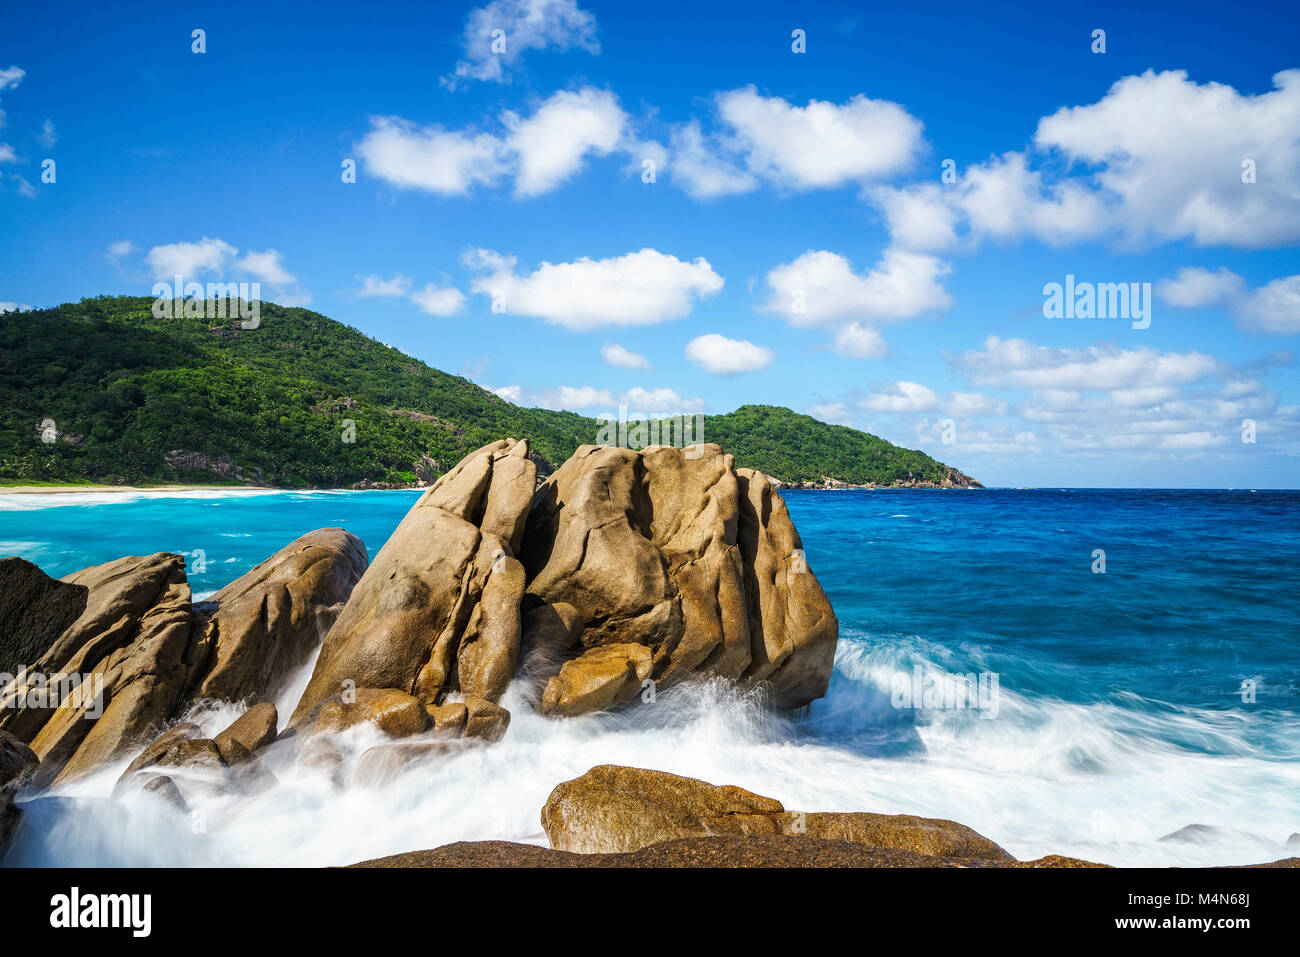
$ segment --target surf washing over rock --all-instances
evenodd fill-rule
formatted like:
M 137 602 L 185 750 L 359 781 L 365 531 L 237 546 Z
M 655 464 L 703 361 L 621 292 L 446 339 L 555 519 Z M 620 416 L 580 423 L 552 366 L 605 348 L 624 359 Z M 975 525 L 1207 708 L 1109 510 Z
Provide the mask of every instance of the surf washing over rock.
M 359 539 L 337 527 L 309 532 L 203 602 L 192 600 L 182 556 L 166 553 L 121 559 L 54 580 L 19 558 L 0 563 L 10 631 L 5 637 L 5 660 L 15 657 L 16 677 L 5 686 L 0 719 L 12 787 L 58 788 L 112 767 L 119 771 L 114 794 L 143 791 L 185 810 L 190 796 L 260 792 L 278 781 L 259 755 L 274 744 L 297 765 L 324 770 L 342 784 L 344 757 L 336 740 L 352 731 L 382 737 L 363 755 L 362 776 L 383 777 L 410 759 L 496 742 L 507 735 L 512 713 L 501 701 L 513 684 L 515 704 L 555 719 L 644 705 L 688 679 L 725 681 L 781 709 L 801 708 L 826 692 L 839 628 L 829 602 L 804 558 L 798 534 L 770 480 L 735 464 L 717 445 L 633 450 L 585 446 L 541 484 L 526 440 L 490 443 L 465 458 L 427 489 L 371 563 Z M 74 673 L 102 678 L 102 714 L 97 720 L 82 707 L 53 707 L 38 676 Z M 233 706 L 250 708 L 229 726 L 212 734 L 186 716 Z M 286 684 L 315 655 L 310 674 L 282 731 L 279 711 Z M 40 649 L 30 668 L 16 659 Z

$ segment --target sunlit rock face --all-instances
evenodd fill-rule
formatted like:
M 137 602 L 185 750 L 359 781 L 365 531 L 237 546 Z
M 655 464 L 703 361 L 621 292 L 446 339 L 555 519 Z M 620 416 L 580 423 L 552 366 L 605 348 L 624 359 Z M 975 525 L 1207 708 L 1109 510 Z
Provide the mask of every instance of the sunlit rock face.
M 797 708 L 826 693 L 839 629 L 831 605 L 804 559 L 799 539 L 781 498 L 763 474 L 740 468 L 714 444 L 683 449 L 660 446 L 641 451 L 584 445 L 539 488 L 524 531 L 523 560 L 527 575 L 524 646 L 531 658 L 553 668 L 540 705 L 547 714 L 571 715 L 617 707 L 635 699 L 652 680 L 658 690 L 695 675 L 762 685 L 778 708 Z

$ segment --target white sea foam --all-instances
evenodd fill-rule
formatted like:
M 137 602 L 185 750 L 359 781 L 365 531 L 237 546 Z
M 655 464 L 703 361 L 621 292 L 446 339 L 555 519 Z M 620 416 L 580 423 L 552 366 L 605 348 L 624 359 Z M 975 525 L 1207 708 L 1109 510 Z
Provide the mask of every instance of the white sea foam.
M 257 796 L 186 794 L 203 819 L 204 833 L 194 834 L 191 820 L 143 792 L 111 801 L 112 786 L 126 762 L 26 804 L 27 817 L 6 864 L 151 866 L 165 864 L 304 865 L 341 864 L 463 840 L 501 839 L 546 844 L 538 814 L 553 786 L 603 762 L 653 768 L 741 786 L 779 799 L 790 809 L 906 813 L 960 820 L 1023 859 L 1055 852 L 1116 865 L 1212 865 L 1256 862 L 1283 857 L 1286 834 L 1300 829 L 1300 764 L 1255 752 L 1240 715 L 1123 703 L 1080 704 L 1026 695 L 1003 685 L 996 719 L 968 710 L 916 712 L 901 719 L 890 700 L 891 684 L 918 663 L 942 673 L 943 649 L 916 640 L 875 644 L 844 638 L 829 694 L 800 719 L 774 715 L 752 696 L 718 684 L 687 685 L 663 692 L 656 703 L 616 714 L 553 721 L 533 713 L 528 702 L 536 691 L 517 681 L 503 701 L 514 717 L 509 733 L 500 744 L 411 761 L 386 778 L 357 774 L 361 754 L 386 739 L 375 728 L 356 728 L 336 738 L 345 756 L 342 787 L 336 787 L 324 771 L 296 765 L 290 742 L 275 743 L 264 756 L 280 783 Z M 221 704 L 189 715 L 212 735 L 236 717 L 240 708 Z M 315 662 L 309 660 L 278 698 L 283 723 Z M 1158 840 L 1191 823 L 1216 827 L 1200 844 Z M 1210 754 L 1169 741 L 1200 742 Z

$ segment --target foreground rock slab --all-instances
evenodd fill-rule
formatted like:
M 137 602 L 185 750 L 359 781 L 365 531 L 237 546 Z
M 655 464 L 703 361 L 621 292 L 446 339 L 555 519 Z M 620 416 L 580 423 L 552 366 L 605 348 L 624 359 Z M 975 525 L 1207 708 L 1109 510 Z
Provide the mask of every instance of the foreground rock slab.
M 542 712 L 559 716 L 616 708 L 634 699 L 649 679 L 660 689 L 694 676 L 713 676 L 766 688 L 777 708 L 797 708 L 826 693 L 839 628 L 831 605 L 803 557 L 801 542 L 779 495 L 762 474 L 739 468 L 717 445 L 703 444 L 685 449 L 657 446 L 642 451 L 584 445 L 539 487 L 524 534 L 523 560 L 528 576 L 524 648 L 549 678 L 542 697 Z
M 350 865 L 357 868 L 577 868 L 752 867 L 923 868 L 1095 868 L 1105 866 L 1057 855 L 1026 862 L 926 855 L 899 849 L 875 847 L 855 842 L 808 837 L 749 835 L 687 838 L 658 843 L 633 852 L 605 854 L 583 854 L 503 841 L 461 842 L 427 850 L 399 854 Z
M 659 771 L 604 765 L 555 787 L 541 813 L 542 824 L 554 849 L 584 853 L 628 853 L 669 840 L 727 835 L 787 836 L 852 843 L 934 857 L 1003 862 L 1015 860 L 1005 850 L 973 830 L 955 822 L 911 816 L 864 813 L 789 812 L 777 801 L 736 787 L 712 785 L 699 780 Z

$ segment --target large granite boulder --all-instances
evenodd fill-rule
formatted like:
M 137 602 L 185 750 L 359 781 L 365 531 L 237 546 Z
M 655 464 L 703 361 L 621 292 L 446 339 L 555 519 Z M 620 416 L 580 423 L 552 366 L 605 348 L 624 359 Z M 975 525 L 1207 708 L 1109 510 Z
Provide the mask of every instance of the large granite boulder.
M 617 853 L 635 851 L 661 842 L 685 838 L 744 835 L 790 836 L 856 843 L 928 856 L 1006 862 L 1014 860 L 1003 848 L 957 822 L 908 816 L 865 813 L 788 812 L 778 801 L 733 786 L 718 786 L 665 772 L 605 765 L 595 767 L 579 778 L 559 784 L 547 800 L 540 818 L 554 849 L 586 853 Z
M 11 684 L 0 726 L 29 743 L 41 760 L 36 784 L 43 785 L 81 775 L 106 762 L 125 756 L 172 715 L 182 696 L 191 667 L 192 618 L 184 558 L 176 554 L 160 553 L 145 557 L 128 557 L 79 571 L 62 580 L 87 589 L 85 609 L 33 665 L 28 679 Z M 60 687 L 57 694 L 33 684 L 37 676 L 50 676 L 47 688 Z
M 21 558 L 0 558 L 0 674 L 15 675 L 25 667 L 30 667 L 85 610 L 87 591 L 85 587 L 50 578 L 35 565 Z M 9 683 L 0 678 L 0 686 Z
M 352 590 L 365 571 L 368 559 L 365 547 L 358 537 L 340 528 L 326 528 L 306 533 L 194 608 L 199 645 L 195 656 L 202 664 L 189 696 L 198 699 L 263 700 L 278 692 L 286 676 L 303 664 L 331 628 Z
M 763 474 L 740 468 L 715 444 L 680 449 L 658 445 L 641 451 L 584 445 L 539 488 L 524 531 L 523 561 L 528 577 L 523 644 L 531 662 L 551 674 L 541 700 L 544 713 L 570 715 L 616 707 L 635 698 L 650 679 L 659 690 L 692 676 L 714 676 L 748 684 L 762 683 L 777 708 L 799 707 L 826 693 L 839 629 L 831 605 L 804 559 L 801 543 L 780 496 Z
M 525 577 L 517 556 L 536 482 L 536 469 L 526 441 L 500 440 L 472 453 L 445 474 L 416 502 L 358 582 L 341 615 L 328 634 L 309 683 L 290 722 L 295 728 L 308 720 L 322 702 L 344 690 L 364 688 L 397 689 L 416 696 L 423 705 L 439 705 L 453 692 L 495 703 L 515 674 L 520 638 L 520 605 Z

